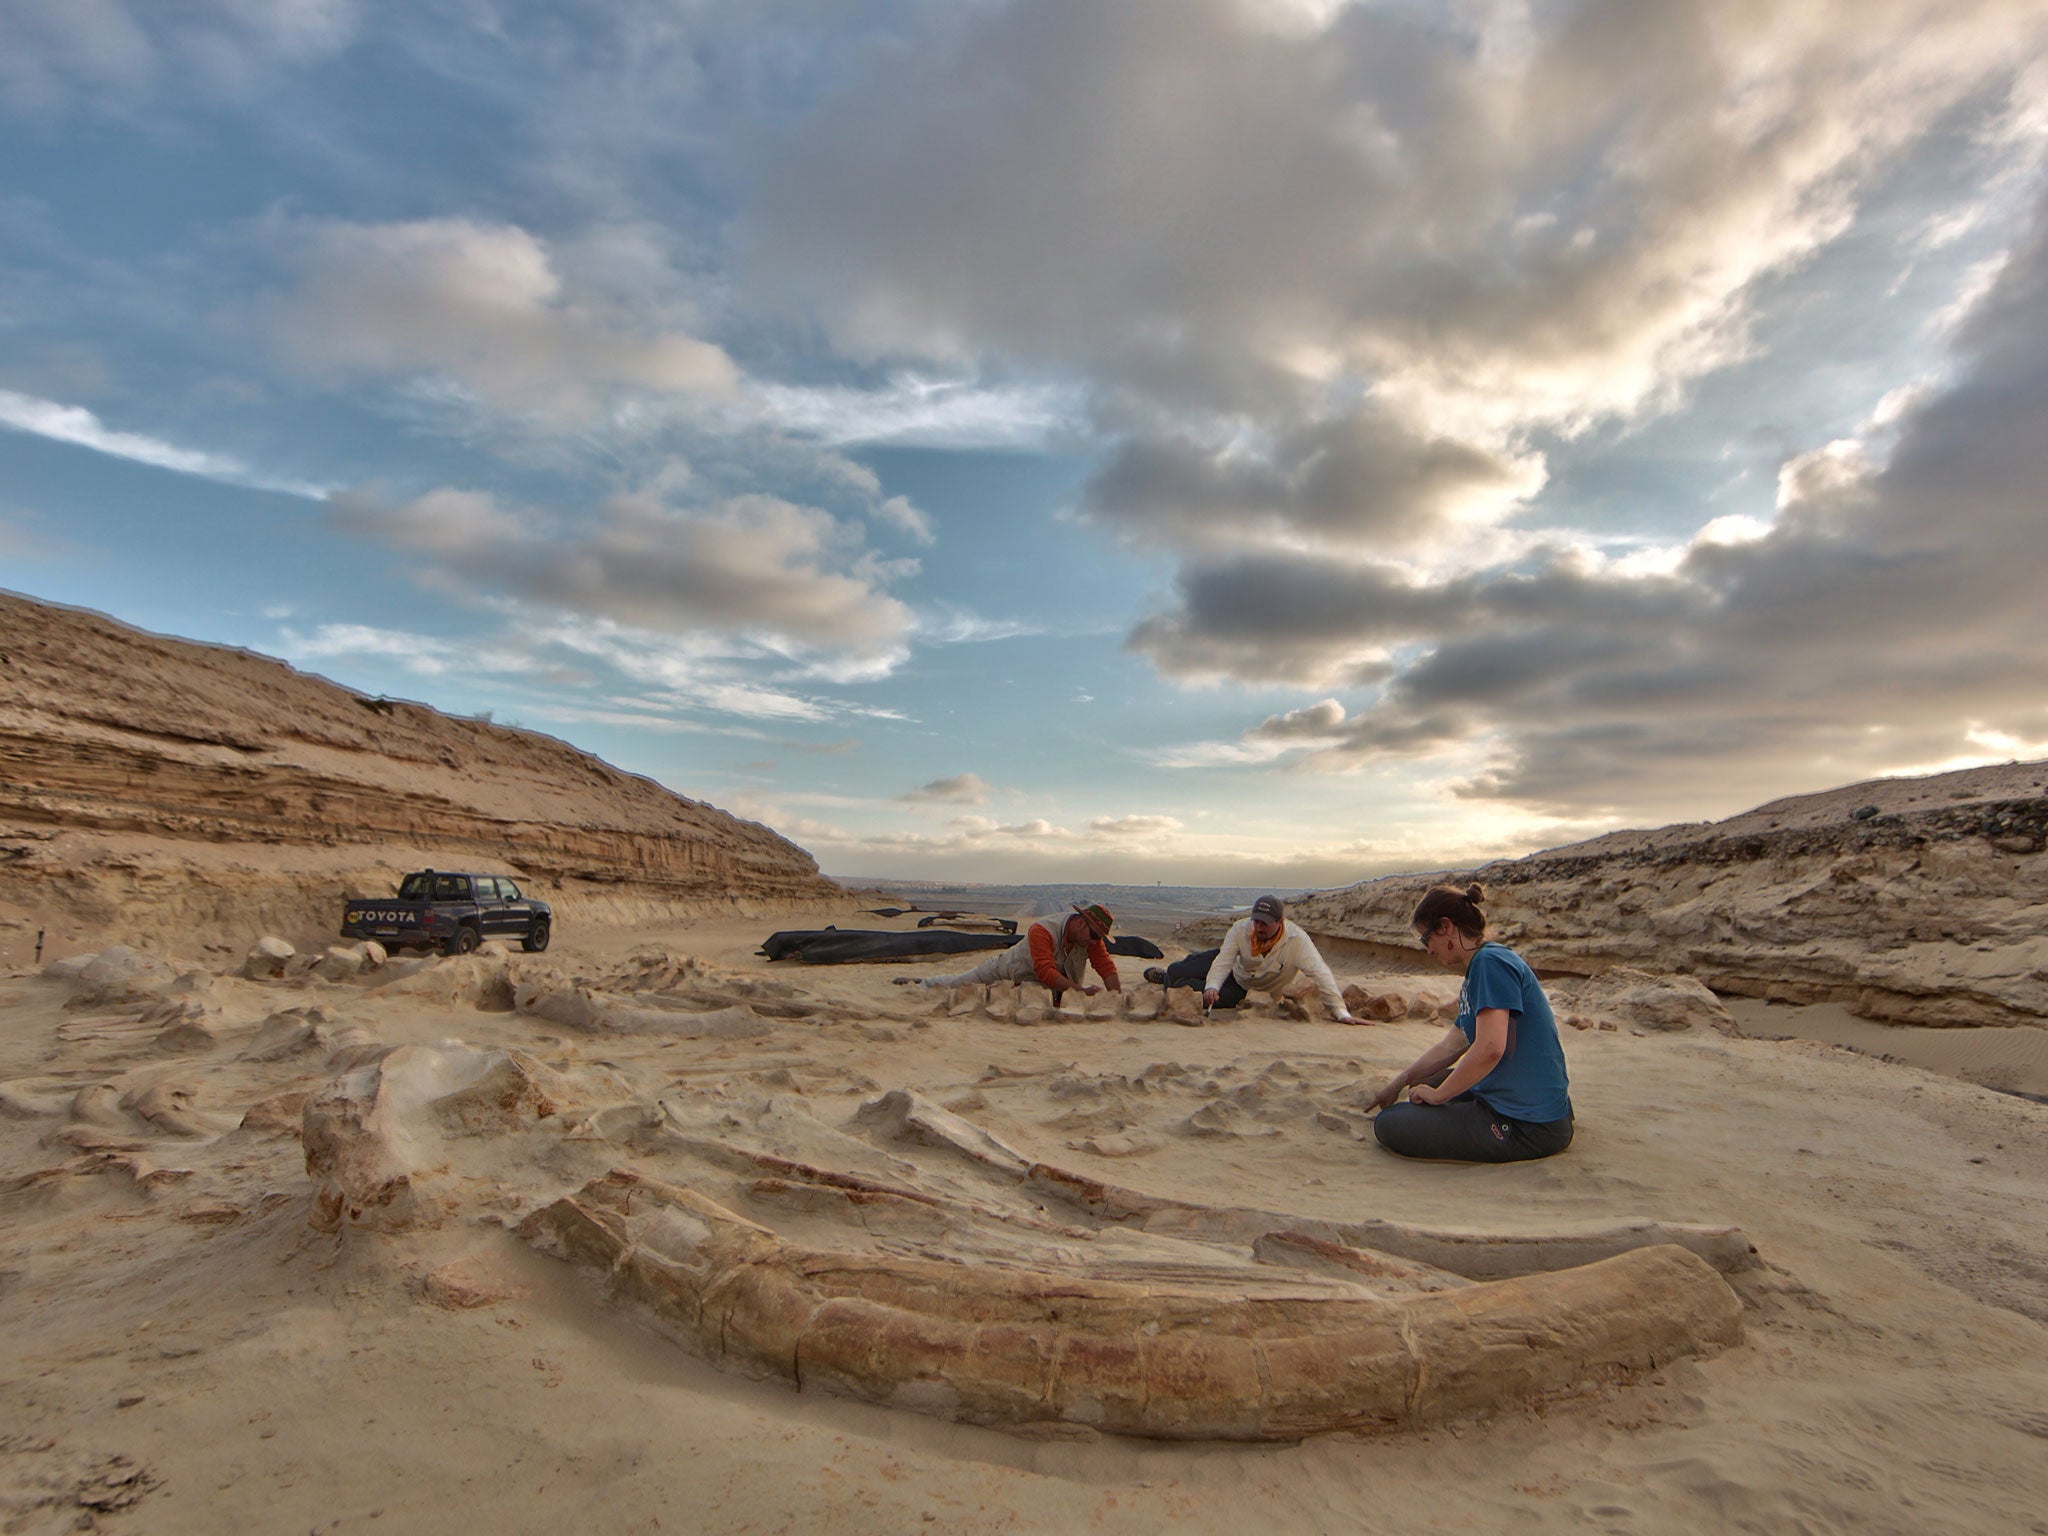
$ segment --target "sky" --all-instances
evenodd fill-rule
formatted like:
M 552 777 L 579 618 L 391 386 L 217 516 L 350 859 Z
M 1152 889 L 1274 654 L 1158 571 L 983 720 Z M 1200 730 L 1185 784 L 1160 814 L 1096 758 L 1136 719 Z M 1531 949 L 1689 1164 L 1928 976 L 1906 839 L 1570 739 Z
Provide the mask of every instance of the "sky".
M 0 586 L 175 635 L 258 650 L 353 688 L 545 732 L 791 838 L 838 876 L 1333 887 L 1386 872 L 1462 868 L 1623 827 L 1720 818 L 1783 794 L 2048 753 L 2048 7 L 2031 0 L 185 0 L 0 0 Z

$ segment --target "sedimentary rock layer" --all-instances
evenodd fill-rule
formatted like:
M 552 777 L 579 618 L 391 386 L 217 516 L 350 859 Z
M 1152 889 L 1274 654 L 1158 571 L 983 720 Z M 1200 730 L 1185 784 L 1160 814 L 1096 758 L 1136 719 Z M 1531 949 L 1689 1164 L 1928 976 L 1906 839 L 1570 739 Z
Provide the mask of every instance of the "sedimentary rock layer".
M 0 922 L 9 957 L 39 927 L 82 949 L 210 933 L 237 950 L 264 932 L 329 931 L 345 890 L 385 894 L 406 867 L 483 868 L 524 876 L 569 924 L 609 916 L 641 921 L 717 908 L 830 904 L 842 896 L 805 852 L 771 832 L 622 771 L 545 734 L 448 716 L 421 705 L 362 695 L 253 653 L 151 635 L 91 614 L 0 593 Z
M 1435 880 L 1484 882 L 1496 935 L 1547 971 L 1597 974 L 1616 966 L 1692 974 L 1718 992 L 1796 1002 L 1838 1001 L 1871 1018 L 1927 1025 L 2043 1025 L 2048 1018 L 2048 763 L 2032 761 L 1913 779 L 1883 780 L 1777 801 L 1726 821 L 1624 832 L 1471 871 L 1381 879 L 1302 901 L 1292 911 L 1311 931 L 1413 955 L 1409 918 L 1422 891 Z

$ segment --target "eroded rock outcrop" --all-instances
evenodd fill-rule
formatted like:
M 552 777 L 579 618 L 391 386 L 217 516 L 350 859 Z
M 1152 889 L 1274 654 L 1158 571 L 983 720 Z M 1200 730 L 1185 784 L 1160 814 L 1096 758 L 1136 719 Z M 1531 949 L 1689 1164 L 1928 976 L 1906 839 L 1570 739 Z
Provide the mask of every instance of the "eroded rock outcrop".
M 831 905 L 844 897 L 806 853 L 765 828 L 680 796 L 540 733 L 445 715 L 420 705 L 361 695 L 254 653 L 155 636 L 89 613 L 0 593 L 0 891 L 0 959 L 26 963 L 39 929 L 66 949 L 187 944 L 198 933 L 238 954 L 265 935 L 331 935 L 345 890 L 387 894 L 405 869 L 428 866 L 505 870 L 538 886 L 565 922 L 646 921 L 710 911 Z
M 1544 970 L 1593 975 L 1618 967 L 1693 976 L 1717 993 L 1799 1002 L 1840 1001 L 1868 1018 L 1926 1025 L 2048 1025 L 2048 763 L 2034 762 L 1870 783 L 1777 801 L 1726 821 L 1620 833 L 1455 875 L 1487 884 L 1495 933 Z M 1412 960 L 1409 918 L 1430 877 L 1400 875 L 1299 901 L 1290 912 L 1318 935 L 1353 941 L 1390 959 Z

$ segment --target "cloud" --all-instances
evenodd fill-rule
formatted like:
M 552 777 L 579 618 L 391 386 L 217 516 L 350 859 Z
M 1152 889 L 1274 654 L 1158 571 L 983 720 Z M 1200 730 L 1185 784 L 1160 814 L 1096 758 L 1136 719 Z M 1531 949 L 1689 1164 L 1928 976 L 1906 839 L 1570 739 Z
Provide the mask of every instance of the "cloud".
M 1492 451 L 1446 437 L 1430 437 L 1375 408 L 1297 426 L 1263 448 L 1235 438 L 1214 444 L 1160 434 L 1126 439 L 1088 484 L 1084 508 L 1103 523 L 1182 545 L 1252 543 L 1284 534 L 1312 542 L 1383 551 L 1441 538 L 1453 524 L 1494 524 L 1541 489 L 1546 475 L 1541 454 Z
M 888 668 L 900 657 L 911 622 L 910 610 L 883 590 L 888 582 L 915 569 L 914 562 L 883 562 L 858 548 L 858 532 L 821 511 L 764 496 L 741 497 L 703 508 L 673 509 L 652 492 L 614 495 L 587 522 L 565 523 L 546 513 L 505 507 L 483 493 L 443 488 L 395 507 L 364 491 L 339 492 L 329 499 L 329 519 L 338 527 L 424 559 L 426 574 L 451 591 L 504 593 L 526 603 L 675 635 L 728 636 L 791 657 L 839 655 L 864 668 Z
M 995 827 L 993 831 L 996 836 L 1037 841 L 1051 839 L 1064 841 L 1072 838 L 1073 834 L 1043 818 L 1035 818 L 1022 823 Z
M 1708 0 L 1597 0 L 1532 19 L 1510 7 L 1468 8 L 1465 21 L 1382 5 L 1338 8 L 1322 26 L 1274 27 L 1264 8 L 1234 0 L 1048 1 L 975 7 L 883 60 L 793 135 L 749 222 L 754 273 L 772 291 L 801 295 L 852 355 L 1021 360 L 1124 384 L 1155 398 L 1254 411 L 1311 399 L 1344 375 L 1377 381 L 1382 399 L 1469 431 L 1541 421 L 1572 427 L 1656 403 L 1676 384 L 1742 353 L 1750 285 L 1803 259 L 1842 230 L 1873 170 L 1971 95 L 2008 79 L 2048 27 L 2036 5 L 1897 0 L 1854 13 L 1816 5 L 1731 13 Z M 1510 47 L 1501 26 L 1531 29 Z
M 619 391 L 717 397 L 731 393 L 738 373 L 723 349 L 677 330 L 644 335 L 644 316 L 608 310 L 591 295 L 569 292 L 546 245 L 522 228 L 452 218 L 389 224 L 322 223 L 305 231 L 296 256 L 300 283 L 275 309 L 275 337 L 286 358 L 312 373 L 338 377 L 436 375 L 453 380 L 501 410 L 566 426 L 590 421 L 608 396 Z
M 1360 686 L 1383 679 L 1391 669 L 1389 649 L 1422 625 L 1438 624 L 1465 610 L 1471 601 L 1469 582 L 1434 589 L 1383 563 L 1275 550 L 1184 563 L 1175 581 L 1176 606 L 1139 622 L 1126 644 L 1167 674 L 1193 680 L 1225 678 L 1266 685 Z
M 1034 635 L 1042 632 L 1042 627 L 1036 623 L 1015 619 L 993 619 L 980 615 L 954 604 L 939 603 L 920 613 L 917 622 L 918 637 L 928 643 L 947 644 L 982 643 Z
M 972 772 L 931 781 L 919 788 L 899 796 L 900 800 L 911 802 L 943 802 L 979 805 L 987 803 L 991 793 L 990 787 Z
M 1366 704 L 1350 713 L 1334 700 L 1266 720 L 1235 741 L 1180 748 L 1184 763 L 1275 752 L 1303 766 L 1345 770 L 1392 757 L 1459 754 L 1468 764 L 1461 792 L 1575 814 L 1647 816 L 1740 806 L 1771 791 L 2008 754 L 2007 745 L 2048 742 L 2048 630 L 2040 624 L 2040 489 L 2048 471 L 2048 198 L 2030 231 L 1959 326 L 1947 382 L 1894 405 L 1888 454 L 1872 442 L 1834 442 L 1785 462 L 1775 522 L 1731 527 L 1711 520 L 1664 572 L 1590 564 L 1568 551 L 1435 583 L 1401 584 L 1380 567 L 1274 557 L 1207 569 L 1181 587 L 1179 608 L 1140 631 L 1168 666 L 1216 665 L 1246 679 L 1338 669 L 1364 645 L 1379 643 L 1395 661 Z
M 875 509 L 876 520 L 895 528 L 919 544 L 930 545 L 935 542 L 935 536 L 928 516 L 903 496 L 894 496 L 881 501 Z
M 1265 739 L 1283 741 L 1321 741 L 1330 739 L 1345 721 L 1345 711 L 1340 702 L 1334 699 L 1326 699 L 1314 705 L 1269 717 L 1249 735 Z
M 512 679 L 527 689 L 508 699 L 505 707 L 562 723 L 587 723 L 668 733 L 711 733 L 767 740 L 758 728 L 706 724 L 694 717 L 710 714 L 786 725 L 888 713 L 839 700 L 801 694 L 751 675 L 750 661 L 696 641 L 513 607 L 504 628 L 454 638 L 354 623 L 326 623 L 305 631 L 283 625 L 275 643 L 279 653 L 301 664 L 351 660 L 393 665 L 412 675 L 433 679 Z M 783 742 L 788 750 L 837 753 L 858 744 L 844 741 L 814 746 Z M 568 700 L 553 692 L 561 687 L 576 690 Z
M 345 48 L 355 31 L 356 0 L 202 0 L 169 8 L 141 0 L 77 0 L 68 4 L 10 6 L 0 56 L 0 108 L 39 118 L 81 107 L 117 113 L 156 96 L 179 97 L 198 87 L 214 93 L 244 96 L 274 86 L 281 71 L 314 63 Z
M 1167 815 L 1150 815 L 1135 814 L 1116 817 L 1095 817 L 1089 824 L 1091 832 L 1103 837 L 1122 840 L 1151 839 L 1180 830 L 1185 825 L 1180 819 Z
M 323 487 L 270 477 L 227 455 L 182 447 L 158 438 L 109 428 L 91 411 L 0 389 L 0 426 L 147 465 L 228 484 L 273 491 L 316 500 L 328 494 Z
M 913 372 L 896 375 L 877 385 L 830 385 L 749 381 L 729 414 L 835 445 L 882 444 L 958 449 L 1039 447 L 1069 431 L 1084 414 L 1084 393 L 1073 384 L 1045 383 L 984 384 L 971 379 L 936 378 Z
M 1562 458 L 1675 412 L 1715 373 L 1758 356 L 1760 315 L 1820 256 L 1853 234 L 1878 247 L 1883 232 L 1858 225 L 1865 204 L 1897 180 L 1950 177 L 1959 204 L 2032 159 L 2039 90 L 2022 73 L 2048 46 L 2048 13 L 2028 0 L 1918 0 L 1732 8 L 1705 0 L 1591 0 L 1571 6 L 1312 6 L 1276 13 L 1249 0 L 1045 0 L 969 7 L 885 54 L 783 139 L 739 231 L 753 293 L 805 307 L 843 354 L 882 369 L 1075 380 L 1108 450 L 1077 511 L 1178 562 L 1167 600 L 1132 630 L 1128 645 L 1173 679 L 1367 694 L 1329 760 L 1494 741 L 1506 700 L 1583 708 L 1545 693 L 1541 678 L 1600 677 L 1618 702 L 1729 688 L 1755 668 L 1732 659 L 1716 625 L 1768 577 L 1731 578 L 1772 559 L 1799 567 L 1790 536 L 1725 521 L 1695 545 L 1667 537 L 1619 562 L 1530 521 Z M 1268 732 L 1167 750 L 1158 761 L 1252 762 L 1290 756 Z M 1878 260 L 1926 261 L 1925 221 Z
M 452 639 L 371 625 L 333 622 L 304 632 L 286 626 L 279 630 L 278 650 L 294 661 L 324 661 L 339 658 L 369 657 L 398 661 L 408 670 L 426 677 L 534 671 L 532 659 L 521 650 L 504 650 L 487 637 Z

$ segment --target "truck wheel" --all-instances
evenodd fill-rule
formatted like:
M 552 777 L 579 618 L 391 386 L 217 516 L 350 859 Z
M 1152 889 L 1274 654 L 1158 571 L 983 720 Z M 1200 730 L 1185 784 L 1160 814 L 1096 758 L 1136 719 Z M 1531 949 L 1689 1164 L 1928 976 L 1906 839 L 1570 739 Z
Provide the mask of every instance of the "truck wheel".
M 466 955 L 475 951 L 480 943 L 480 935 L 475 928 L 461 925 L 445 943 L 443 953 L 450 956 Z
M 550 924 L 546 919 L 534 921 L 530 927 L 529 932 L 523 942 L 525 952 L 534 953 L 545 951 L 548 946 L 551 935 Z

